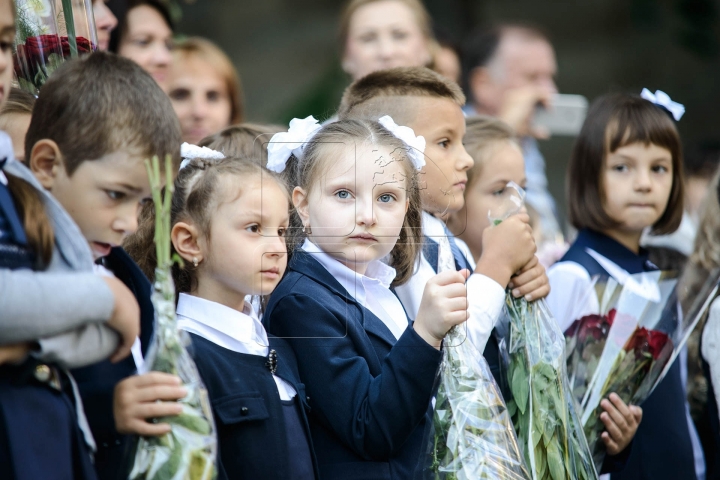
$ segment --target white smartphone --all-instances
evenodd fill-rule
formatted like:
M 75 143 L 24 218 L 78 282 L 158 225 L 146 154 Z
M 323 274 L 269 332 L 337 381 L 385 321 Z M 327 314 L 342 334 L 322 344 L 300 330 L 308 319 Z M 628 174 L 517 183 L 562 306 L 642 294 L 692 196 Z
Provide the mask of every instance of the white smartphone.
M 575 136 L 579 134 L 585 119 L 588 108 L 588 100 L 582 95 L 558 94 L 553 96 L 551 103 L 551 108 L 547 109 L 542 106 L 538 106 L 535 111 L 533 119 L 533 126 L 546 128 L 553 135 L 564 135 Z

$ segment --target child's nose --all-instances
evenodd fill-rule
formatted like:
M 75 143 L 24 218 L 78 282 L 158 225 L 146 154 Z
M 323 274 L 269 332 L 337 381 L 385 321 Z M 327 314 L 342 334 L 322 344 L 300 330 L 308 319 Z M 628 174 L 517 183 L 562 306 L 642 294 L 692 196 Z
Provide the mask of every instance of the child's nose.
M 459 154 L 458 162 L 459 170 L 464 171 L 468 170 L 474 166 L 474 160 L 465 149 L 463 145 L 461 145 L 461 150 Z
M 375 212 L 373 202 L 358 201 L 356 202 L 357 220 L 358 225 L 364 225 L 369 226 L 375 224 Z
M 129 208 L 120 211 L 113 222 L 112 226 L 113 230 L 123 235 L 123 237 L 134 233 L 138 227 L 138 223 L 137 210 Z
M 650 172 L 643 170 L 639 170 L 635 176 L 635 185 L 634 185 L 637 190 L 649 190 L 652 185 L 650 174 Z

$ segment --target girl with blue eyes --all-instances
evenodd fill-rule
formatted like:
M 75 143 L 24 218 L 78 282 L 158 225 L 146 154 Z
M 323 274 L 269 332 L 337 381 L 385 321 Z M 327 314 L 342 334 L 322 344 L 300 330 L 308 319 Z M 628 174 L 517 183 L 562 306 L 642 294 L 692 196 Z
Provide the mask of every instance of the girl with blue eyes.
M 662 107 L 637 95 L 615 94 L 601 97 L 593 103 L 574 147 L 568 167 L 567 184 L 569 221 L 578 231 L 577 238 L 563 258 L 547 271 L 551 286 L 548 304 L 561 329 L 565 330 L 573 323 L 593 277 L 611 275 L 596 259 L 602 256 L 618 268 L 632 274 L 658 269 L 648 259 L 648 251 L 640 246 L 640 238 L 645 229 L 654 234 L 667 234 L 676 230 L 680 223 L 683 211 L 683 181 L 681 143 L 673 118 L 679 121 L 681 105 L 666 101 Z M 600 417 L 607 429 L 601 436 L 609 453 L 625 464 L 623 469 L 613 468 L 606 459 L 605 470 L 613 470 L 612 480 L 705 478 L 705 466 L 702 449 L 687 407 L 683 375 L 683 355 L 682 354 L 641 408 L 625 405 L 614 393 L 600 403 L 605 410 Z M 613 427 L 610 421 L 626 418 Z M 632 438 L 632 448 L 626 448 Z
M 283 173 L 295 186 L 292 197 L 295 208 L 289 243 L 296 245 L 286 274 L 270 298 L 263 320 L 269 332 L 285 339 L 295 353 L 310 409 L 309 420 L 321 479 L 372 478 L 376 479 L 411 478 L 425 447 L 423 434 L 430 425 L 436 372 L 440 362 L 442 339 L 450 328 L 468 319 L 465 283 L 468 270 L 444 272 L 432 278 L 425 289 L 419 314 L 411 323 L 392 289 L 411 278 L 422 246 L 421 211 L 417 172 L 424 164 L 423 152 L 409 147 L 404 141 L 417 139 L 411 129 L 387 122 L 344 120 L 321 127 L 311 118 L 293 120 L 290 131 L 276 134 L 268 145 L 268 168 Z

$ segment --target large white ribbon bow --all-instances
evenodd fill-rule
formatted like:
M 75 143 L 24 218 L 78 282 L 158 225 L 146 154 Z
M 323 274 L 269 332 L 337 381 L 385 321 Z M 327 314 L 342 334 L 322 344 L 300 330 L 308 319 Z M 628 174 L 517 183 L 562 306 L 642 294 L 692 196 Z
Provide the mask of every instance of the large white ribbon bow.
M 664 92 L 660 90 L 656 90 L 654 94 L 646 88 L 644 88 L 641 93 L 641 97 L 651 102 L 668 110 L 676 121 L 679 121 L 685 113 L 685 108 L 682 104 L 672 101 L 670 97 Z
M 426 146 L 426 139 L 422 136 L 415 136 L 415 133 L 411 127 L 397 125 L 389 115 L 385 115 L 378 120 L 380 124 L 393 134 L 396 137 L 403 141 L 408 147 L 408 155 L 414 166 L 417 170 L 421 170 L 425 165 L 424 151 Z
M 313 116 L 309 116 L 304 119 L 295 118 L 290 121 L 288 132 L 281 132 L 274 135 L 268 144 L 268 157 L 267 168 L 272 171 L 278 173 L 284 171 L 287 161 L 293 153 L 298 158 L 306 144 L 321 127 L 317 120 Z
M 181 146 L 181 156 L 183 159 L 180 165 L 180 169 L 182 169 L 189 165 L 192 160 L 197 158 L 211 160 L 219 160 L 226 157 L 221 152 L 205 147 L 201 147 L 187 143 L 183 143 Z

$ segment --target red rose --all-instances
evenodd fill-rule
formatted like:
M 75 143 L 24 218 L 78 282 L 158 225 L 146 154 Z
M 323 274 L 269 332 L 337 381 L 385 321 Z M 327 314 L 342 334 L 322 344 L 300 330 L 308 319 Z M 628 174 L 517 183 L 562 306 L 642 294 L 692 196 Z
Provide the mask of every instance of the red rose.
M 653 330 L 648 330 L 643 327 L 637 328 L 626 344 L 625 349 L 628 352 L 634 352 L 637 358 L 645 353 L 650 353 L 653 359 L 656 360 L 660 357 L 664 350 L 666 345 L 671 346 L 668 335 L 662 332 Z
M 47 64 L 51 55 L 54 54 L 61 58 L 69 59 L 71 55 L 69 43 L 67 37 L 61 37 L 56 34 L 47 34 L 27 38 L 24 44 L 17 45 L 17 54 L 15 58 L 14 65 L 16 73 L 19 78 L 23 78 L 35 84 L 38 73 L 43 72 L 40 78 L 45 78 L 47 75 Z M 89 53 L 97 48 L 89 40 L 83 37 L 77 37 L 76 40 L 79 54 Z M 38 87 L 42 85 L 35 85 Z
M 579 343 L 584 343 L 590 337 L 597 341 L 602 340 L 606 338 L 615 318 L 616 310 L 612 308 L 606 316 L 594 314 L 588 315 L 576 320 L 566 332 L 566 336 L 573 336 L 577 333 Z

